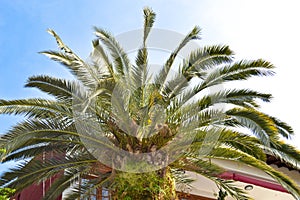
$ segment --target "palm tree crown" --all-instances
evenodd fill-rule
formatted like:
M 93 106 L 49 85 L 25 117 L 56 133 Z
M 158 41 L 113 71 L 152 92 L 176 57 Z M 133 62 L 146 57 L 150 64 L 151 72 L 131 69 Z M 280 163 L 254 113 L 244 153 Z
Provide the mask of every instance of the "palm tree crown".
M 199 39 L 200 30 L 197 26 L 188 33 L 162 66 L 158 73 L 152 75 L 148 58 L 147 40 L 156 16 L 151 9 L 145 7 L 143 38 L 133 65 L 127 54 L 113 36 L 108 32 L 100 28 L 95 28 L 96 39 L 92 41 L 93 49 L 89 61 L 84 61 L 67 46 L 53 30 L 48 31 L 56 40 L 60 50 L 40 52 L 53 60 L 59 62 L 73 74 L 76 80 L 67 80 L 44 75 L 29 77 L 25 87 L 34 87 L 56 98 L 44 99 L 38 98 L 14 100 L 0 100 L 0 114 L 23 115 L 27 118 L 13 127 L 1 137 L 0 148 L 6 149 L 2 162 L 27 159 L 22 164 L 1 176 L 0 185 L 5 185 L 20 191 L 34 183 L 38 183 L 60 173 L 60 175 L 45 195 L 44 199 L 54 199 L 63 192 L 70 188 L 67 199 L 88 196 L 93 189 L 101 187 L 111 188 L 114 198 L 149 199 L 176 199 L 175 185 L 188 184 L 190 180 L 184 175 L 183 171 L 195 172 L 210 179 L 236 199 L 248 199 L 247 195 L 230 181 L 220 179 L 217 175 L 225 170 L 210 161 L 214 159 L 223 159 L 243 163 L 265 171 L 287 189 L 296 199 L 300 199 L 300 193 L 295 183 L 289 178 L 266 164 L 266 154 L 273 155 L 299 170 L 300 154 L 291 146 L 280 141 L 280 137 L 289 138 L 293 133 L 291 127 L 278 119 L 260 111 L 258 99 L 269 103 L 271 95 L 248 89 L 240 89 L 224 87 L 216 87 L 229 82 L 246 80 L 251 77 L 273 75 L 274 66 L 269 62 L 261 59 L 235 61 L 232 50 L 226 45 L 205 46 L 192 51 L 184 58 L 179 66 L 175 66 L 175 59 L 183 48 L 191 41 Z M 49 153 L 56 155 L 48 159 L 41 158 Z

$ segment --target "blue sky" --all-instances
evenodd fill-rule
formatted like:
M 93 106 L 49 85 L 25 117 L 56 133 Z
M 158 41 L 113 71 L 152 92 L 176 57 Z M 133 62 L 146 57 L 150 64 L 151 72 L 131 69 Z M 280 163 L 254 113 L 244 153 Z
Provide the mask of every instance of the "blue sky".
M 273 103 L 263 106 L 263 110 L 287 122 L 293 126 L 297 135 L 292 142 L 300 148 L 300 107 L 298 103 L 298 94 L 300 65 L 299 61 L 300 31 L 298 26 L 300 17 L 299 11 L 300 5 L 297 0 L 274 1 L 266 0 L 241 1 L 237 0 L 126 0 L 119 1 L 113 0 L 109 1 L 91 0 L 84 1 L 76 0 L 56 0 L 48 1 L 32 0 L 0 0 L 0 99 L 8 99 L 37 97 L 42 95 L 36 90 L 22 87 L 30 75 L 47 74 L 62 77 L 71 77 L 65 69 L 36 52 L 51 49 L 56 49 L 56 43 L 46 31 L 48 27 L 54 29 L 72 49 L 86 59 L 91 49 L 91 41 L 94 37 L 92 27 L 97 26 L 105 28 L 116 35 L 128 31 L 141 28 L 143 20 L 142 13 L 143 7 L 150 6 L 157 14 L 155 27 L 171 30 L 184 34 L 188 32 L 195 25 L 199 25 L 202 29 L 202 40 L 199 44 L 229 44 L 236 53 L 236 58 L 246 58 L 250 59 L 263 58 L 273 62 L 277 67 L 277 76 L 270 78 L 250 81 L 247 86 L 263 91 L 272 93 L 274 97 Z M 9 127 L 19 119 L 15 117 L 0 116 L 0 134 L 5 132 Z M 0 171 L 7 167 L 2 165 Z

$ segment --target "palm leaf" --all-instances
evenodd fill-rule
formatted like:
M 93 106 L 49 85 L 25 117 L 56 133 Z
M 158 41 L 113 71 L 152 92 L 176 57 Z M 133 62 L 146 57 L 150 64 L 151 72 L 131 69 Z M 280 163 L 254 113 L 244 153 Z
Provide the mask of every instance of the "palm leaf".
M 46 55 L 51 59 L 57 61 L 61 63 L 70 70 L 72 74 L 76 76 L 80 81 L 87 86 L 91 87 L 95 87 L 99 81 L 100 77 L 101 79 L 101 74 L 99 69 L 94 67 L 96 67 L 97 66 L 92 66 L 83 61 L 80 57 L 73 52 L 69 47 L 65 45 L 61 39 L 53 30 L 49 29 L 48 32 L 55 38 L 58 45 L 61 50 L 61 52 L 51 51 L 44 51 L 39 53 Z
M 203 90 L 205 88 L 209 87 L 229 81 L 236 80 L 245 80 L 253 76 L 267 76 L 275 74 L 273 73 L 275 72 L 271 71 L 274 67 L 272 64 L 266 61 L 259 59 L 261 60 L 247 61 L 243 60 L 235 63 L 231 65 L 218 68 L 209 73 L 205 79 L 201 84 L 199 87 L 199 91 Z
M 269 175 L 277 181 L 293 195 L 295 199 L 300 199 L 300 193 L 297 184 L 284 174 L 276 170 L 262 161 L 258 160 L 252 156 L 249 155 L 245 153 L 243 153 L 239 151 L 233 150 L 229 148 L 217 148 L 219 149 L 214 149 L 211 153 L 211 158 L 216 158 L 230 160 L 237 162 L 239 162 L 255 167 L 255 168 L 260 169 Z
M 232 117 L 237 121 L 239 122 L 239 125 L 249 128 L 263 143 L 264 145 L 269 146 L 270 146 L 270 137 L 272 137 L 278 133 L 277 130 L 276 126 L 273 121 L 269 116 L 262 113 L 253 109 L 231 109 L 226 112 L 226 114 Z
M 41 118 L 47 118 L 54 117 L 58 115 L 69 116 L 67 117 L 72 117 L 72 112 L 71 108 L 66 106 L 67 105 L 51 100 L 39 99 L 35 98 L 37 99 L 30 99 L 12 100 L 8 101 L 4 100 L 0 100 L 0 113 L 3 114 L 18 115 L 22 114 L 28 117 Z
M 53 96 L 58 100 L 68 102 L 74 97 L 75 93 L 72 92 L 77 88 L 78 85 L 74 82 L 76 81 L 68 81 L 64 79 L 55 78 L 55 77 L 46 76 L 42 75 L 44 76 L 33 76 L 28 79 L 26 84 L 25 87 L 34 87 Z
M 163 66 L 163 68 L 155 78 L 155 83 L 159 85 L 161 93 L 165 88 L 165 82 L 167 81 L 167 77 L 174 61 L 176 57 L 179 52 L 186 44 L 192 40 L 201 38 L 199 36 L 200 32 L 200 28 L 196 26 L 197 27 L 194 27 L 190 33 L 188 33 L 178 46 L 171 54 L 167 61 L 166 62 Z
M 128 76 L 129 69 L 131 65 L 129 60 L 126 54 L 119 44 L 112 35 L 108 32 L 100 28 L 94 27 L 95 33 L 95 34 L 100 41 L 107 47 L 113 60 L 114 66 L 113 65 L 114 73 L 115 74 L 119 76 Z
M 207 74 L 207 70 L 215 67 L 219 65 L 228 63 L 232 62 L 233 51 L 226 45 L 215 45 L 211 46 L 207 46 L 197 49 L 196 50 L 191 52 L 188 58 L 183 61 L 182 70 L 182 74 L 183 74 L 189 79 L 193 77 L 194 76 L 196 76 L 203 79 L 203 75 Z

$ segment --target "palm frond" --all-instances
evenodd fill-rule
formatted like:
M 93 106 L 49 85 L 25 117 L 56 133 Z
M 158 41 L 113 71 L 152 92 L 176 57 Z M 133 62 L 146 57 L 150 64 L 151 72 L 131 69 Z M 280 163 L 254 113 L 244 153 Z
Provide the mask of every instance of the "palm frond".
M 144 29 L 143 43 L 143 47 L 146 47 L 146 41 L 152 27 L 155 20 L 156 15 L 153 11 L 153 10 L 148 7 L 146 7 L 146 9 L 145 7 L 143 11 L 144 13 L 144 27 L 143 31 Z
M 279 134 L 285 138 L 290 139 L 291 136 L 294 135 L 294 132 L 291 126 L 275 117 L 270 116 L 268 116 L 272 119 L 276 126 L 278 130 Z
M 60 195 L 66 190 L 70 188 L 72 183 L 74 183 L 78 178 L 78 176 L 83 172 L 77 172 L 74 170 L 72 170 L 72 173 L 68 173 L 68 171 L 64 172 L 61 176 L 52 183 L 51 186 L 43 198 L 45 200 L 50 200 L 55 199 Z
M 191 53 L 188 58 L 183 61 L 183 65 L 179 67 L 179 73 L 173 78 L 167 82 L 165 88 L 165 92 L 168 94 L 169 98 L 173 98 L 177 94 L 188 86 L 188 82 L 194 77 L 198 77 L 203 79 L 205 74 L 207 74 L 206 70 L 208 70 L 219 65 L 228 63 L 232 62 L 232 57 L 233 53 L 228 46 L 214 45 L 216 46 L 207 46 L 196 50 Z
M 16 149 L 6 155 L 5 156 L 2 160 L 2 162 L 15 161 L 23 160 L 32 158 L 46 152 L 50 152 L 54 150 L 53 149 L 61 151 L 65 150 L 66 151 L 70 148 L 75 147 L 73 146 L 78 145 L 83 146 L 82 142 L 75 138 L 68 137 L 62 138 L 64 137 L 56 137 L 54 138 L 47 137 L 43 138 L 35 138 L 27 142 L 25 146 L 20 149 Z
M 277 130 L 276 126 L 271 118 L 263 113 L 253 109 L 240 109 L 236 108 L 227 111 L 226 114 L 230 116 L 236 120 L 239 124 L 241 126 L 248 128 L 261 140 L 264 145 L 269 146 L 270 146 L 270 138 L 276 136 L 277 132 Z
M 270 147 L 266 147 L 264 146 L 260 147 L 267 153 L 265 154 L 271 155 L 275 157 L 288 166 L 299 170 L 300 168 L 300 152 L 294 147 L 281 141 L 272 141 L 272 143 Z
M 225 66 L 218 68 L 215 69 L 206 76 L 204 80 L 199 87 L 198 91 L 200 91 L 208 87 L 214 86 L 215 85 L 224 83 L 230 81 L 241 80 L 245 80 L 253 76 L 269 76 L 274 74 L 275 73 L 271 70 L 275 67 L 269 62 L 265 61 L 261 59 L 257 59 L 259 60 L 249 61 L 243 60 L 232 64 L 232 65 Z
M 54 117 L 58 115 L 69 117 L 72 117 L 72 109 L 64 104 L 51 100 L 40 99 L 34 98 L 36 99 L 28 99 L 12 100 L 6 101 L 8 100 L 0 100 L 0 113 L 2 114 L 17 115 L 25 115 L 26 117 L 33 118 L 47 118 Z
M 170 81 L 169 79 L 165 85 L 165 89 L 164 92 L 168 99 L 172 99 L 176 97 L 176 95 L 178 95 L 182 93 L 189 85 L 189 83 L 185 76 L 181 73 L 177 73 Z
M 224 169 L 208 160 L 200 160 L 196 158 L 195 159 L 187 160 L 184 161 L 185 164 L 183 164 L 182 169 L 187 171 L 194 172 L 213 181 L 214 182 L 227 192 L 228 192 L 229 195 L 238 200 L 248 200 L 250 199 L 246 193 L 241 188 L 237 187 L 234 183 L 234 181 L 228 180 L 223 180 L 218 178 L 218 174 L 220 174 L 225 171 L 224 170 Z
M 217 104 L 223 103 L 237 105 L 235 106 L 240 106 L 244 107 L 249 108 L 249 106 L 255 107 L 259 106 L 255 103 L 256 98 L 266 102 L 269 102 L 271 98 L 271 95 L 269 94 L 262 93 L 255 91 L 247 89 L 225 89 L 214 93 L 213 93 L 206 95 L 199 100 L 196 104 L 201 110 Z
M 30 146 L 32 142 L 38 142 L 34 139 L 41 138 L 56 138 L 60 136 L 67 135 L 75 137 L 79 137 L 79 134 L 71 131 L 71 130 L 75 130 L 74 126 L 70 126 L 67 121 L 59 120 L 60 121 L 50 120 L 27 120 L 17 124 L 1 137 L 1 146 L 6 149 L 8 153 Z M 43 143 L 45 141 L 41 141 L 35 144 Z
M 249 197 L 247 193 L 241 188 L 235 185 L 235 182 L 231 180 L 225 180 L 210 176 L 208 178 L 215 182 L 220 188 L 225 190 L 229 195 L 237 200 L 254 200 L 250 197 Z
M 44 160 L 40 159 L 34 159 L 24 164 L 20 164 L 17 168 L 13 169 L 9 172 L 7 172 L 2 176 L 0 181 L 0 185 L 8 184 L 8 186 L 14 188 L 19 191 L 29 186 L 34 183 L 38 183 L 38 181 L 44 180 L 49 178 L 53 176 L 58 173 L 61 173 L 64 169 L 71 168 L 75 168 L 88 165 L 87 164 L 94 163 L 98 161 L 90 158 L 86 156 L 81 158 L 79 157 L 73 158 L 66 156 L 60 156 L 59 158 L 55 157 L 52 159 L 48 159 L 50 158 Z M 37 177 L 34 179 L 31 177 Z
M 219 66 L 217 65 L 225 64 L 229 63 L 233 61 L 233 51 L 226 45 L 214 45 L 212 46 L 207 46 L 197 49 L 196 50 L 191 52 L 188 58 L 183 61 L 182 70 L 182 74 L 183 74 L 189 79 L 195 76 L 199 77 L 199 78 L 203 79 L 205 74 L 207 74 L 207 70 Z
M 300 199 L 300 192 L 298 187 L 296 183 L 291 179 L 284 174 L 276 170 L 264 162 L 259 160 L 254 157 L 242 152 L 230 149 L 231 148 L 217 148 L 219 149 L 214 149 L 211 153 L 209 157 L 230 160 L 237 162 L 240 162 L 254 167 L 263 171 L 272 177 L 293 195 L 295 199 Z
M 34 87 L 53 96 L 58 100 L 68 102 L 70 102 L 75 94 L 73 94 L 73 92 L 77 86 L 77 85 L 74 81 L 70 81 L 63 79 L 43 75 L 41 76 L 33 76 L 28 79 L 26 85 L 25 83 L 25 87 Z
M 178 101 L 170 107 L 173 110 L 170 110 L 170 115 L 174 115 L 178 113 L 178 112 L 183 113 L 190 113 L 188 114 L 200 112 L 203 110 L 217 105 L 223 103 L 235 105 L 247 108 L 256 107 L 255 100 L 260 99 L 266 102 L 270 102 L 271 95 L 257 92 L 252 90 L 246 89 L 224 89 L 224 90 L 214 93 L 206 95 L 202 97 L 198 100 L 196 102 L 184 105 L 186 102 L 186 100 L 191 98 L 190 93 L 184 93 L 181 98 L 178 98 Z M 226 105 L 222 106 L 225 107 Z
M 179 52 L 186 44 L 192 40 L 197 39 L 199 39 L 200 30 L 201 30 L 198 26 L 194 27 L 190 33 L 188 33 L 178 46 L 171 54 L 167 61 L 166 62 L 163 66 L 163 68 L 155 78 L 155 83 L 159 85 L 161 93 L 164 89 L 166 80 L 167 82 L 167 77 L 174 61 L 176 57 Z
M 108 32 L 100 28 L 94 27 L 95 33 L 95 34 L 100 41 L 107 47 L 113 60 L 114 66 L 113 64 L 114 73 L 119 76 L 128 76 L 129 69 L 131 66 L 131 65 L 126 53 L 112 35 Z
M 193 142 L 191 145 L 191 147 L 196 154 L 197 154 L 200 149 L 201 149 L 203 145 L 211 145 L 223 147 L 225 146 L 234 149 L 241 151 L 258 159 L 264 161 L 266 161 L 266 155 L 263 149 L 259 139 L 255 138 L 243 133 L 244 132 L 234 130 L 227 128 L 215 126 L 212 126 L 208 127 L 203 130 L 199 130 L 195 137 Z M 218 134 L 218 138 L 216 143 L 214 140 L 214 144 L 203 144 L 208 142 L 204 139 L 207 137 L 207 134 Z
M 84 85 L 94 88 L 101 77 L 102 73 L 101 75 L 99 68 L 94 68 L 98 66 L 92 66 L 85 62 L 67 46 L 65 45 L 61 39 L 56 33 L 56 32 L 50 29 L 48 29 L 48 31 L 55 39 L 61 51 L 62 52 L 50 51 L 44 51 L 39 53 L 46 55 L 51 59 L 57 61 L 61 63 L 70 70 L 72 74 L 76 76 Z
M 92 53 L 91 55 L 91 59 L 100 67 L 98 68 L 103 67 L 105 71 L 106 68 L 107 69 L 110 75 L 110 76 L 114 76 L 113 65 L 110 60 L 103 47 L 100 45 L 99 40 L 96 39 L 95 41 L 94 39 L 92 43 L 94 48 Z

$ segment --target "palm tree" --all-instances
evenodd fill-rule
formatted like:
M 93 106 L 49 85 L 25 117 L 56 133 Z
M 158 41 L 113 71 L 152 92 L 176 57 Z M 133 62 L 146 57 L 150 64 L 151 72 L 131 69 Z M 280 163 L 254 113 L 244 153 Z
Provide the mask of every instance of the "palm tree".
M 142 44 L 137 53 L 136 61 L 132 65 L 127 54 L 111 34 L 99 28 L 95 28 L 96 39 L 92 42 L 94 48 L 89 61 L 84 61 L 67 46 L 53 30 L 48 31 L 56 40 L 60 50 L 40 52 L 53 60 L 59 62 L 73 74 L 76 80 L 68 80 L 42 75 L 30 77 L 25 87 L 34 87 L 50 95 L 56 99 L 44 99 L 38 98 L 14 100 L 0 100 L 0 114 L 25 115 L 25 120 L 12 127 L 1 139 L 0 148 L 6 149 L 3 162 L 14 160 L 27 160 L 1 176 L 0 185 L 15 188 L 18 192 L 34 183 L 38 183 L 55 175 L 60 174 L 43 199 L 53 199 L 68 189 L 68 199 L 88 197 L 96 188 L 104 187 L 111 190 L 114 199 L 176 199 L 175 185 L 189 184 L 190 180 L 185 176 L 184 171 L 191 171 L 211 179 L 225 192 L 237 199 L 248 199 L 247 195 L 230 181 L 221 179 L 217 176 L 225 170 L 211 161 L 215 159 L 224 159 L 249 165 L 262 170 L 282 184 L 296 199 L 300 199 L 300 193 L 295 183 L 288 177 L 266 164 L 266 154 L 270 154 L 299 169 L 300 154 L 293 147 L 280 141 L 281 137 L 288 138 L 293 134 L 292 128 L 285 123 L 259 110 L 259 100 L 270 102 L 271 95 L 248 89 L 222 88 L 213 92 L 206 92 L 212 88 L 229 82 L 246 80 L 252 76 L 272 76 L 274 65 L 262 59 L 234 61 L 232 49 L 225 45 L 206 46 L 192 51 L 182 62 L 180 66 L 174 66 L 175 59 L 181 50 L 191 41 L 199 38 L 200 29 L 196 27 L 189 32 L 163 65 L 159 72 L 151 78 L 148 61 L 147 39 L 155 19 L 155 14 L 150 8 L 144 8 L 144 28 Z M 41 159 L 50 153 L 56 155 L 48 159 Z M 176 71 L 175 75 L 170 75 L 172 71 Z

